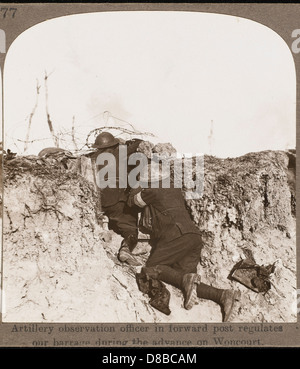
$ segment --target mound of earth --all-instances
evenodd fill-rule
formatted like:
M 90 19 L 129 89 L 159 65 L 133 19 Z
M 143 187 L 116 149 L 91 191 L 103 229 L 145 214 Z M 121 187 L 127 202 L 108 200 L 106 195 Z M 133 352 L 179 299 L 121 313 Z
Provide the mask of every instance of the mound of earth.
M 3 321 L 94 322 L 221 322 L 220 308 L 214 302 L 202 300 L 188 312 L 183 307 L 183 300 L 181 292 L 170 286 L 171 298 L 170 304 L 171 314 L 167 316 L 151 307 L 147 298 L 138 289 L 134 275 L 141 268 L 121 264 L 116 257 L 121 240 L 120 236 L 108 230 L 106 220 L 101 211 L 99 193 L 94 184 L 92 167 L 88 157 L 77 157 L 61 152 L 43 157 L 31 156 L 20 156 L 4 161 L 3 253 L 3 280 L 5 299 Z M 219 287 L 239 289 L 243 294 L 232 321 L 241 322 L 296 322 L 296 230 L 295 207 L 295 151 L 268 151 L 248 154 L 238 158 L 221 159 L 205 155 L 204 192 L 202 198 L 195 200 L 185 200 L 192 218 L 203 234 L 203 247 L 199 272 L 203 282 Z M 275 269 L 271 276 L 271 289 L 265 293 L 256 293 L 238 282 L 228 278 L 231 269 L 239 261 L 250 256 L 260 265 L 274 264 Z M 134 252 L 142 263 L 146 260 L 150 247 L 145 239 L 140 242 Z

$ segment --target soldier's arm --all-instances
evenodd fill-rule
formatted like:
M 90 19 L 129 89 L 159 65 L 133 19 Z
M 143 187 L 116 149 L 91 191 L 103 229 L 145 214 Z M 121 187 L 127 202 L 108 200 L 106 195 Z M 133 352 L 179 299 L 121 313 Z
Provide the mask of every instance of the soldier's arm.
M 137 199 L 139 199 L 141 195 L 141 193 L 143 189 L 140 187 L 139 187 L 135 189 L 131 189 L 128 196 L 128 200 L 127 202 L 130 207 L 137 206 L 139 206 L 140 208 L 144 208 L 143 207 L 142 205 L 141 207 L 138 203 Z
M 140 208 L 144 208 L 145 206 L 153 204 L 155 200 L 155 191 L 152 190 L 154 189 L 143 188 L 139 187 L 139 188 L 130 190 L 130 193 L 128 201 L 129 206 L 133 206 L 135 205 L 139 207 Z

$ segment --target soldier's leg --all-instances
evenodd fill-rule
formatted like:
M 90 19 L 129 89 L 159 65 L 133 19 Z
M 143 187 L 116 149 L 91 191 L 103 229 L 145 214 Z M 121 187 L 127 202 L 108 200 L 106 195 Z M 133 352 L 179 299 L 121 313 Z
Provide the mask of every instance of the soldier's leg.
M 149 257 L 145 266 L 166 265 L 171 266 L 177 270 L 187 273 L 194 272 L 196 271 L 196 268 L 200 259 L 201 245 L 201 239 L 199 235 L 195 234 L 186 234 L 168 242 L 160 242 L 152 249 Z
M 200 283 L 197 287 L 197 296 L 200 298 L 214 301 L 215 302 L 220 305 L 222 313 L 222 319 L 224 323 L 229 320 L 233 311 L 236 301 L 240 301 L 240 295 L 241 295 L 240 291 L 236 291 L 227 289 L 219 289 L 209 285 L 203 284 L 205 283 Z
M 151 278 L 156 279 L 158 279 L 179 289 L 183 288 L 182 287 L 182 280 L 183 274 L 166 265 L 158 265 L 154 266 L 147 266 L 142 268 L 142 272 L 146 274 Z
M 192 305 L 195 300 L 195 297 L 212 300 L 220 305 L 222 312 L 224 322 L 229 320 L 234 307 L 235 301 L 239 299 L 239 292 L 230 290 L 219 289 L 200 282 L 200 279 L 196 278 L 195 270 L 200 258 L 201 242 L 200 244 L 200 248 L 196 246 L 199 245 L 199 238 L 193 236 L 195 235 L 183 235 L 180 240 L 173 240 L 174 251 L 167 244 L 166 247 L 156 248 L 153 253 L 149 258 L 146 264 L 147 267 L 158 265 L 161 270 L 160 279 L 182 290 L 185 296 L 185 300 L 190 302 L 190 304 L 186 304 L 188 307 Z M 194 246 L 189 249 L 189 252 L 177 251 L 178 246 L 189 243 Z M 170 252 L 170 258 L 168 258 L 168 252 Z M 180 254 L 181 258 L 177 259 Z M 159 265 L 160 264 L 166 264 L 168 265 Z M 168 269 L 171 265 L 173 267 Z
M 133 251 L 137 244 L 138 240 L 138 212 L 136 208 L 135 207 L 131 208 L 125 203 L 123 208 L 123 212 L 122 216 L 119 221 L 119 226 L 122 232 L 124 239 L 121 244 L 121 248 L 128 248 L 130 253 Z
M 109 221 L 109 229 L 111 229 L 115 232 L 119 234 L 120 234 L 120 231 L 117 225 L 118 225 L 118 221 L 120 212 L 122 212 L 123 208 L 123 203 L 119 202 L 115 204 L 107 207 L 102 207 L 104 214 L 108 217 Z
M 128 264 L 136 266 L 141 265 L 135 257 L 131 253 L 137 244 L 138 240 L 138 212 L 135 208 L 130 208 L 123 200 L 111 206 L 103 208 L 105 213 L 109 219 L 109 227 L 124 238 L 121 243 L 120 248 L 118 252 L 118 259 L 122 262 L 127 262 Z
M 197 284 L 200 283 L 200 278 L 197 274 L 193 273 L 188 273 L 186 274 L 178 271 L 169 266 L 165 265 L 159 265 L 151 267 L 143 267 L 142 272 L 146 274 L 151 278 L 156 279 L 171 285 L 179 289 L 183 292 L 184 300 L 184 307 L 188 310 L 192 308 L 197 301 L 197 297 L 196 288 Z
M 146 272 L 151 274 L 152 278 L 156 277 L 158 279 L 182 290 L 184 297 L 184 307 L 189 311 L 197 301 L 197 297 L 199 298 L 211 300 L 220 305 L 221 309 L 223 322 L 229 321 L 236 302 L 240 299 L 240 292 L 227 289 L 219 289 L 201 282 L 200 278 L 201 277 L 194 273 L 184 273 L 165 265 L 159 265 L 155 267 L 148 267 L 143 268 Z
M 197 266 L 200 260 L 201 251 L 202 247 L 202 240 L 200 235 L 194 234 L 188 234 L 186 235 L 185 236 L 185 242 L 189 245 L 188 249 L 186 246 L 186 252 L 177 262 L 172 265 L 173 268 L 184 273 L 184 274 L 189 273 L 197 273 Z
M 123 203 L 122 214 L 122 215 L 119 219 L 118 224 L 118 228 L 119 226 L 122 235 L 125 239 L 133 234 L 137 240 L 138 232 L 138 210 L 134 207 L 130 207 L 125 203 Z
M 167 243 L 158 243 L 151 253 L 146 263 L 146 268 L 155 267 L 159 272 L 159 279 L 164 282 L 172 285 L 182 290 L 184 297 L 184 305 L 186 309 L 190 309 L 196 301 L 197 297 L 196 287 L 200 280 L 199 276 L 195 273 L 198 262 L 199 262 L 201 246 L 201 239 L 198 235 L 188 234 L 180 237 Z
M 138 228 L 137 224 L 138 220 L 138 213 L 136 209 L 129 207 L 124 201 L 120 201 L 113 205 L 108 207 L 104 207 L 103 210 L 109 219 L 109 227 L 117 233 L 119 234 L 125 239 L 131 235 L 133 235 L 137 237 L 138 233 Z
M 125 262 L 130 265 L 137 266 L 141 264 L 132 253 L 138 242 L 138 210 L 134 207 L 130 207 L 125 203 L 124 203 L 122 216 L 119 220 L 118 225 L 124 238 L 121 244 L 118 254 L 118 258 L 121 262 Z
M 196 288 L 196 293 L 199 298 L 211 300 L 220 305 L 222 312 L 224 322 L 229 320 L 234 307 L 235 301 L 239 299 L 239 292 L 230 290 L 219 289 L 201 282 L 200 280 Z M 176 269 L 180 270 L 184 273 L 195 273 L 196 267 L 195 260 L 200 261 L 200 254 L 202 246 L 201 239 L 200 241 L 201 245 L 200 249 L 195 246 L 186 256 L 175 265 L 173 267 Z M 194 237 L 195 244 L 198 240 Z

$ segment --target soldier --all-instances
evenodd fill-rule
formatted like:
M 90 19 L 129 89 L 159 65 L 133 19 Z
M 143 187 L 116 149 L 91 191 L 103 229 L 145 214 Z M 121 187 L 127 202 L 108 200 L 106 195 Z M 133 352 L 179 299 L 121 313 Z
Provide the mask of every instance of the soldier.
M 95 142 L 92 147 L 98 150 L 92 155 L 95 160 L 100 153 L 111 153 L 115 157 L 116 167 L 116 188 L 112 188 L 106 187 L 101 189 L 101 196 L 102 210 L 109 220 L 109 227 L 124 238 L 122 242 L 118 255 L 119 260 L 134 265 L 140 265 L 131 254 L 138 241 L 138 212 L 136 208 L 130 208 L 127 203 L 129 193 L 126 188 L 119 188 L 119 180 L 118 176 L 119 172 L 119 165 L 121 161 L 127 165 L 128 156 L 134 152 L 135 152 L 141 141 L 137 139 L 126 142 L 127 148 L 127 157 L 120 157 L 120 141 L 114 137 L 110 132 L 101 132 L 96 138 Z M 101 170 L 102 166 L 98 166 L 97 170 Z
M 148 188 L 147 180 L 149 168 L 140 175 L 141 187 L 136 190 L 132 190 L 129 199 L 129 206 L 135 205 L 141 209 L 149 205 L 151 215 L 152 237 L 152 250 L 144 268 L 142 268 L 142 273 L 153 279 L 157 279 L 161 281 L 172 285 L 182 290 L 184 297 L 184 307 L 189 310 L 199 298 L 208 299 L 218 303 L 221 307 L 224 322 L 229 320 L 235 302 L 238 297 L 238 292 L 230 290 L 217 289 L 201 282 L 200 277 L 197 273 L 197 266 L 200 260 L 200 255 L 202 247 L 202 242 L 201 235 L 199 230 L 192 221 L 186 208 L 184 199 L 180 188 L 160 188 Z M 151 182 L 156 181 L 161 181 L 169 174 L 163 171 L 151 176 Z

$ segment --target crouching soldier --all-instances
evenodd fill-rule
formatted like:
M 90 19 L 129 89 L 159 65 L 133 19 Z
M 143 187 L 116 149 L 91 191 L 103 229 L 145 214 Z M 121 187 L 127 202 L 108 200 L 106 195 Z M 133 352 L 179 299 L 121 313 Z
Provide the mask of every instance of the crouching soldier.
M 189 214 L 186 208 L 184 199 L 180 189 L 172 187 L 172 183 L 170 183 L 170 188 L 162 188 L 161 181 L 167 178 L 169 173 L 159 170 L 154 173 L 153 168 L 151 174 L 151 183 L 155 181 L 160 181 L 159 188 L 150 188 L 148 181 L 148 175 L 151 169 L 147 168 L 141 175 L 140 180 L 141 188 L 131 191 L 129 198 L 129 205 L 137 207 L 141 209 L 147 206 L 150 207 L 152 232 L 152 248 L 146 264 L 142 269 L 142 274 L 144 274 L 149 278 L 157 279 L 161 281 L 179 288 L 183 293 L 185 309 L 191 309 L 198 298 L 208 299 L 213 301 L 220 305 L 222 312 L 224 322 L 229 320 L 236 300 L 239 298 L 239 292 L 215 288 L 201 282 L 200 277 L 197 273 L 197 266 L 200 260 L 200 256 L 202 245 L 202 241 L 200 232 L 191 219 Z
M 92 158 L 96 161 L 99 155 L 103 153 L 109 153 L 113 155 L 115 159 L 114 177 L 113 179 L 116 184 L 115 188 L 105 187 L 101 189 L 101 200 L 102 210 L 109 220 L 109 228 L 120 234 L 123 238 L 119 252 L 118 257 L 122 262 L 126 262 L 132 265 L 141 265 L 132 256 L 130 251 L 134 249 L 138 240 L 138 212 L 136 208 L 130 208 L 127 203 L 129 191 L 125 188 L 120 188 L 119 183 L 119 168 L 120 164 L 126 167 L 128 162 L 128 156 L 134 152 L 135 152 L 141 141 L 137 139 L 126 142 L 127 149 L 125 157 L 120 149 L 120 141 L 108 132 L 101 132 L 96 138 L 95 142 L 92 147 L 97 149 Z M 97 166 L 97 173 L 106 166 L 103 164 Z

